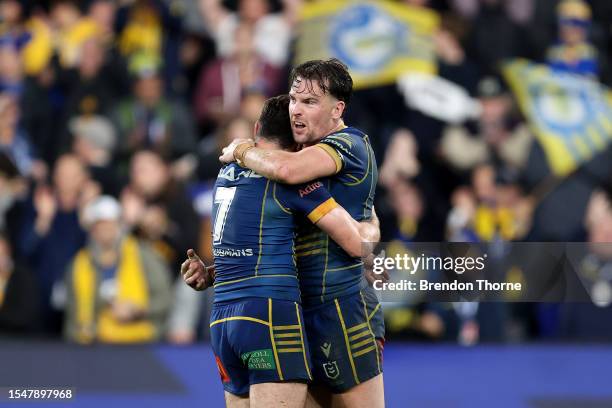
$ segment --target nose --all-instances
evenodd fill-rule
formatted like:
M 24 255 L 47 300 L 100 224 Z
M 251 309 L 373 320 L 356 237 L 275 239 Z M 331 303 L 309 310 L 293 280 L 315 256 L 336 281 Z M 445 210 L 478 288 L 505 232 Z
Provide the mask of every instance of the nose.
M 301 116 L 302 112 L 301 113 L 301 108 L 299 102 L 293 102 L 295 103 L 291 104 L 289 110 L 290 110 L 290 114 L 292 117 Z

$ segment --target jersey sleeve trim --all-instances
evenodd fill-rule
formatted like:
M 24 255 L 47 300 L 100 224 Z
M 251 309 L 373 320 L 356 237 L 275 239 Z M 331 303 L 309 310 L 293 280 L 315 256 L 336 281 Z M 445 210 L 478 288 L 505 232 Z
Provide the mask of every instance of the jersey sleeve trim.
M 330 146 L 326 144 L 322 143 L 319 143 L 315 145 L 315 146 L 319 147 L 329 154 L 330 157 L 334 160 L 336 167 L 336 175 L 342 168 L 342 160 L 340 156 L 336 150 Z
M 321 218 L 327 214 L 332 210 L 338 206 L 337 202 L 332 198 L 330 198 L 318 206 L 312 211 L 308 215 L 308 219 L 313 223 L 317 223 Z

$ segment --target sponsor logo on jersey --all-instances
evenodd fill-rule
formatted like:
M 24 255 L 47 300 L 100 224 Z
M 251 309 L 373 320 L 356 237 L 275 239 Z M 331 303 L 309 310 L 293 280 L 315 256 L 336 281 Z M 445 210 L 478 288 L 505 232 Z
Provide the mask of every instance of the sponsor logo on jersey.
M 304 188 L 303 189 L 299 189 L 299 194 L 301 198 L 311 193 L 317 189 L 323 186 L 323 184 L 319 181 L 316 182 L 308 185 Z

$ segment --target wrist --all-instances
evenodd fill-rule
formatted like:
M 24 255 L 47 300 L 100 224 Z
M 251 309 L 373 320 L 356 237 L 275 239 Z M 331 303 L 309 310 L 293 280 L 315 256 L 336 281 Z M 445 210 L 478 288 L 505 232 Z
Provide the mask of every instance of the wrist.
M 233 154 L 234 158 L 239 165 L 243 165 L 246 154 L 249 150 L 255 147 L 254 143 L 251 141 L 248 141 L 238 144 L 234 150 Z

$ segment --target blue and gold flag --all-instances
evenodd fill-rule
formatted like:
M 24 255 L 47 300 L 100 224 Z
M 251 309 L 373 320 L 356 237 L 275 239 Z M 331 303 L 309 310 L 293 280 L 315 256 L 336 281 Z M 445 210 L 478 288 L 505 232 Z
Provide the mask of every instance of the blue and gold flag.
M 334 0 L 305 3 L 301 12 L 301 22 L 295 63 L 298 64 L 311 59 L 325 59 L 336 57 L 348 65 L 356 88 L 363 88 L 394 83 L 399 75 L 409 70 L 434 74 L 436 70 L 432 38 L 439 24 L 439 16 L 434 12 L 426 9 L 413 7 L 400 3 L 385 1 L 347 1 Z
M 550 168 L 555 175 L 562 176 L 569 174 L 582 164 L 607 147 L 612 139 L 612 94 L 603 86 L 589 77 L 575 75 L 553 70 L 546 66 L 537 64 L 524 60 L 516 60 L 506 64 L 503 68 L 504 75 L 518 100 L 521 110 L 527 119 L 531 129 L 544 149 Z

